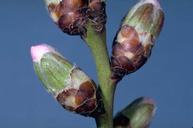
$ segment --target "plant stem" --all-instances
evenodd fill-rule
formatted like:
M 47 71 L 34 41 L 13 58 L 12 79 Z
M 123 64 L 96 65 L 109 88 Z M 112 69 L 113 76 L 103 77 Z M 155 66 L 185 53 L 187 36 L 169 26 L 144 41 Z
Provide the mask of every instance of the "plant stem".
M 94 28 L 90 25 L 88 25 L 87 30 L 87 35 L 84 39 L 87 43 L 91 50 L 96 64 L 98 78 L 99 84 L 100 89 L 102 94 L 102 98 L 104 105 L 105 113 L 96 118 L 97 127 L 100 128 L 113 128 L 113 105 L 115 86 L 115 82 L 112 81 L 110 77 L 111 75 L 111 71 L 109 59 L 108 52 L 106 44 L 106 33 L 105 29 L 104 31 L 100 33 L 95 31 Z

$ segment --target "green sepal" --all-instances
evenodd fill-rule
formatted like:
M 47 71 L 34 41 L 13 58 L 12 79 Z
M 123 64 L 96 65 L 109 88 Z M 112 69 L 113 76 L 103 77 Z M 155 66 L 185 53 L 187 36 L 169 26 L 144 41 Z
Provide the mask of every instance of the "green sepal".
M 43 83 L 44 86 L 48 91 L 49 92 L 55 95 L 56 94 L 67 86 L 70 85 L 70 74 L 73 68 L 73 65 L 70 63 L 60 55 L 56 53 L 47 53 L 41 58 L 40 62 L 35 62 L 34 64 L 34 68 L 39 78 Z
M 133 27 L 140 33 L 144 32 L 151 33 L 154 37 L 158 37 L 163 25 L 164 18 L 164 14 L 162 10 L 162 9 L 156 7 L 152 4 L 150 3 L 146 3 L 144 4 L 138 4 L 133 7 L 125 17 L 125 19 L 123 21 L 123 25 L 127 24 L 128 25 Z

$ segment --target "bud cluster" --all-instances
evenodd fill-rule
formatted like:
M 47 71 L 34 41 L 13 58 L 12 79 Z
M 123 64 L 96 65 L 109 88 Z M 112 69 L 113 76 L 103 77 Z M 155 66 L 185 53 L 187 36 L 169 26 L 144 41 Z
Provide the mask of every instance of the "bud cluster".
M 120 80 L 123 76 L 128 74 L 134 72 L 144 65 L 151 53 L 151 51 L 155 41 L 159 34 L 162 28 L 164 19 L 164 15 L 162 10 L 157 0 L 141 0 L 138 4 L 133 7 L 125 17 L 123 20 L 122 24 L 114 40 L 113 46 L 112 57 L 111 56 L 112 63 L 111 67 L 113 72 L 112 77 L 113 79 Z
M 75 66 L 66 59 L 52 47 L 46 44 L 37 45 L 31 47 L 31 54 L 35 71 L 41 81 L 46 89 L 56 100 L 64 108 L 68 110 L 82 115 L 96 118 L 97 126 L 101 127 L 118 128 L 147 128 L 149 125 L 154 114 L 156 106 L 152 99 L 143 97 L 137 99 L 124 109 L 117 114 L 112 123 L 113 113 L 113 98 L 116 84 L 126 75 L 135 72 L 144 65 L 150 56 L 155 42 L 161 31 L 164 20 L 164 14 L 157 0 L 142 0 L 133 7 L 124 18 L 120 27 L 113 41 L 111 62 L 109 62 L 106 46 L 105 26 L 106 22 L 105 0 L 44 0 L 46 4 L 51 17 L 63 32 L 72 35 L 80 35 L 89 45 L 93 53 L 97 66 L 99 81 L 99 86 L 98 88 L 91 78 L 79 68 Z M 111 68 L 108 67 L 111 63 Z M 109 79 L 109 72 L 111 74 Z M 105 64 L 105 68 L 103 71 L 104 66 Z M 95 42 L 100 42 L 96 44 Z
M 101 32 L 103 29 L 106 22 L 105 3 L 101 0 L 45 0 L 46 3 L 48 7 L 51 17 L 54 21 L 64 33 L 66 33 L 70 35 L 82 35 L 86 36 L 86 33 L 87 29 L 86 29 L 88 21 L 90 21 L 91 25 L 94 26 L 94 27 L 97 32 Z

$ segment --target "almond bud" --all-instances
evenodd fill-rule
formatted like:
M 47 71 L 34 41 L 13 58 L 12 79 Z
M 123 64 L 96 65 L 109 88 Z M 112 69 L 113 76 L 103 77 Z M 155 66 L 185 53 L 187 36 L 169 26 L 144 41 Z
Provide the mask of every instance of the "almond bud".
M 47 6 L 51 17 L 54 21 L 64 33 L 66 33 L 70 35 L 81 35 L 85 33 L 86 31 L 85 25 L 87 21 L 87 17 L 86 14 L 88 2 L 87 0 L 45 0 Z
M 90 116 L 90 114 L 96 110 L 97 106 L 96 90 L 96 86 L 94 82 L 79 68 L 75 67 L 69 62 L 60 54 L 57 52 L 50 46 L 44 44 L 31 47 L 31 53 L 34 65 L 34 68 L 38 76 L 47 90 L 49 92 L 50 92 L 63 107 L 70 111 L 78 113 L 86 116 Z
M 53 20 L 59 27 L 63 32 L 68 34 L 71 35 L 79 35 L 82 37 L 86 37 L 87 33 L 87 29 L 90 24 L 94 29 L 94 30 L 98 32 L 102 32 L 105 28 L 106 21 L 105 2 L 102 0 L 45 0 L 45 2 L 47 6 L 50 13 L 50 15 Z
M 123 76 L 128 74 L 134 72 L 144 65 L 151 53 L 151 51 L 155 41 L 159 34 L 162 28 L 164 20 L 164 14 L 157 0 L 142 0 L 132 8 L 124 19 L 122 23 L 121 27 L 117 34 L 117 35 L 114 40 L 113 46 L 112 59 L 112 72 L 113 70 L 112 78 L 118 80 L 120 80 Z
M 140 98 L 139 98 L 134 101 L 127 107 L 122 111 L 117 114 L 114 120 L 114 128 L 148 128 L 152 119 L 153 116 L 155 112 L 155 104 L 153 100 L 149 98 L 142 97 Z

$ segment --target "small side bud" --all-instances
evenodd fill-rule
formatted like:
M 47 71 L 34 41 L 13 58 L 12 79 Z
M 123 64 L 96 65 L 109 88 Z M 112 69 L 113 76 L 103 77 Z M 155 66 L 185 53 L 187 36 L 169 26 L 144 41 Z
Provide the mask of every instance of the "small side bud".
M 139 98 L 134 101 L 127 107 L 122 111 L 118 113 L 114 119 L 114 128 L 148 128 L 149 126 L 153 116 L 155 112 L 155 104 L 153 100 L 149 98 L 142 97 L 140 98 Z
M 96 86 L 94 82 L 79 68 L 75 67 L 69 62 L 59 53 L 52 48 L 52 47 L 45 44 L 41 45 L 33 46 L 31 48 L 31 53 L 34 66 L 34 68 L 39 78 L 42 82 L 47 91 L 52 94 L 61 105 L 68 110 L 74 112 L 87 116 L 90 116 L 96 109 L 98 105 L 97 101 L 96 92 Z
M 83 35 L 86 31 L 85 25 L 87 21 L 87 17 L 86 14 L 88 1 L 86 0 L 45 0 L 47 6 L 50 13 L 50 15 L 53 20 L 59 27 L 63 32 L 68 34 L 71 35 Z
M 106 5 L 104 1 L 100 0 L 90 0 L 88 7 L 88 9 L 87 14 L 90 20 L 92 25 L 98 33 L 99 32 L 100 32 L 104 30 L 106 22 L 107 17 L 106 14 L 106 8 L 105 10 Z
M 112 62 L 112 69 L 113 73 L 112 75 L 112 79 L 120 80 L 124 76 L 131 73 L 136 71 L 143 66 L 149 57 L 151 53 L 152 48 L 156 39 L 160 33 L 161 30 L 163 25 L 164 19 L 164 14 L 157 0 L 141 0 L 140 2 L 133 7 L 125 17 L 123 20 L 122 24 L 119 31 L 118 31 L 113 43 Z

